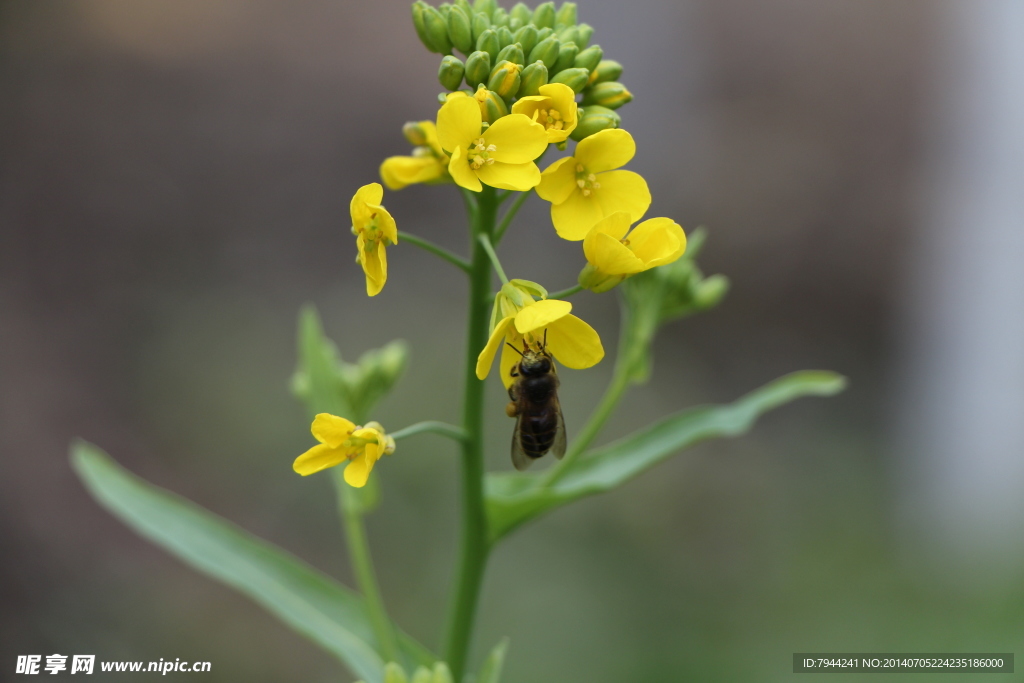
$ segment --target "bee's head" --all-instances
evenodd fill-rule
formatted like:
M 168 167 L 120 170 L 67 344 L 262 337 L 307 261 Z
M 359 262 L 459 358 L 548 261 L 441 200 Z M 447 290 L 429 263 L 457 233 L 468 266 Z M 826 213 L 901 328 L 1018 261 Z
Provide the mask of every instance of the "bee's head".
M 530 376 L 536 376 L 546 374 L 550 372 L 552 367 L 550 357 L 544 352 L 538 352 L 531 350 L 527 350 L 523 355 L 520 365 L 520 371 L 523 375 Z

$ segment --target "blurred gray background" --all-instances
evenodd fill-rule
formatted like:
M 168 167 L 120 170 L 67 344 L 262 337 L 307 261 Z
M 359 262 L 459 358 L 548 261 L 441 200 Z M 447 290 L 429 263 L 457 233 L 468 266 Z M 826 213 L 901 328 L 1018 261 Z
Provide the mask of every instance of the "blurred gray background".
M 787 371 L 821 367 L 850 376 L 850 390 L 834 400 L 804 400 L 769 416 L 743 439 L 701 445 L 617 492 L 565 509 L 518 533 L 492 557 L 482 604 L 476 654 L 510 635 L 507 682 L 564 681 L 789 680 L 793 651 L 1012 651 L 1024 637 L 1024 427 L 1024 167 L 1024 5 L 1014 0 L 776 0 L 758 3 L 735 0 L 579 0 L 581 14 L 637 99 L 620 111 L 639 148 L 631 167 L 648 178 L 655 199 L 649 214 L 710 230 L 702 266 L 729 275 L 734 289 L 719 310 L 668 327 L 657 343 L 655 380 L 634 393 L 603 438 L 614 437 L 690 404 L 731 399 Z M 398 337 L 412 343 L 411 370 L 376 415 L 391 430 L 421 419 L 457 420 L 464 295 L 462 277 L 411 246 L 390 249 L 391 275 L 384 293 L 368 301 L 349 232 L 348 199 L 388 155 L 407 153 L 401 123 L 435 116 L 437 60 L 416 41 L 406 2 L 7 0 L 0 11 L 0 679 L 11 678 L 16 654 L 95 653 L 102 660 L 211 660 L 210 681 L 350 681 L 334 660 L 234 593 L 194 573 L 126 529 L 90 500 L 66 463 L 69 440 L 86 437 L 146 479 L 187 496 L 351 584 L 327 477 L 299 478 L 289 465 L 311 442 L 303 409 L 289 396 L 297 310 L 312 301 L 347 359 Z M 385 504 L 368 522 L 386 600 L 397 620 L 426 644 L 438 646 L 455 545 L 457 461 L 448 444 L 427 435 L 407 441 L 381 468 Z M 508 272 L 558 289 L 573 284 L 582 259 L 578 245 L 557 240 L 542 201 L 531 199 L 500 250 Z M 452 188 L 413 187 L 384 199 L 401 227 L 463 252 L 466 240 L 460 201 Z M 581 425 L 611 370 L 607 362 L 588 372 L 563 372 L 562 400 L 570 433 Z M 511 422 L 502 415 L 500 383 L 491 379 L 489 467 L 507 470 Z M 616 298 L 583 293 L 573 304 L 615 349 Z

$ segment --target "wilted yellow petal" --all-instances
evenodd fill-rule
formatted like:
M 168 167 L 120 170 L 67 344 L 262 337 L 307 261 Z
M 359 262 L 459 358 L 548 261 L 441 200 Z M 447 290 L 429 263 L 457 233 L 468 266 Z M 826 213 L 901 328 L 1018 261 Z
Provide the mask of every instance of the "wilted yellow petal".
M 552 222 L 559 236 L 566 240 L 577 241 L 584 239 L 587 234 L 594 225 L 606 215 L 596 200 L 596 192 L 589 197 L 584 197 L 581 191 L 576 190 L 570 193 L 564 201 L 558 204 L 552 204 L 551 211 Z
M 600 174 L 598 178 L 600 189 L 595 189 L 592 195 L 600 206 L 603 217 L 618 211 L 624 211 L 630 214 L 630 223 L 638 221 L 648 209 L 651 203 L 651 195 L 646 182 L 640 174 L 630 171 L 611 171 Z
M 307 476 L 336 465 L 346 460 L 346 455 L 344 450 L 340 448 L 334 448 L 325 444 L 318 444 L 307 451 L 296 459 L 293 464 L 293 470 L 303 476 Z
M 556 161 L 543 171 L 540 182 L 536 188 L 537 193 L 541 198 L 554 204 L 559 204 L 565 201 L 577 188 L 575 170 L 575 161 L 571 156 Z
M 527 116 L 520 114 L 510 114 L 495 121 L 482 135 L 486 145 L 493 145 L 496 149 L 488 153 L 496 162 L 503 162 L 509 164 L 523 164 L 534 161 L 547 147 L 547 136 L 544 127 L 534 122 Z
M 327 413 L 321 413 L 316 415 L 311 427 L 311 433 L 318 441 L 332 447 L 339 447 L 352 433 L 356 425 L 347 419 Z
M 668 218 L 653 218 L 641 223 L 629 234 L 630 248 L 645 264 L 648 269 L 673 262 L 682 256 L 686 248 L 686 236 L 680 225 Z
M 574 158 L 592 174 L 619 168 L 629 162 L 635 154 L 636 146 L 632 137 L 627 131 L 620 129 L 606 129 L 587 137 L 579 142 L 574 153 Z
M 481 380 L 485 379 L 488 374 L 498 347 L 504 342 L 506 331 L 513 322 L 514 318 L 510 316 L 499 321 L 490 336 L 488 341 L 483 350 L 479 354 L 476 367 L 476 376 Z
M 515 318 L 516 329 L 523 335 L 548 326 L 553 322 L 568 315 L 572 308 L 572 303 L 565 301 L 548 299 L 536 302 L 521 309 Z
M 516 164 L 497 162 L 485 165 L 476 170 L 476 174 L 482 182 L 490 186 L 502 189 L 517 191 L 527 191 L 533 188 L 540 182 L 541 176 L 536 164 L 531 161 L 526 163 Z
M 385 248 L 383 244 L 377 244 L 373 251 L 369 253 L 363 251 L 360 260 L 362 266 L 366 277 L 366 283 L 367 295 L 372 297 L 380 293 L 385 285 L 387 276 L 387 265 Z
M 449 172 L 456 184 L 474 192 L 478 192 L 482 191 L 482 186 L 480 180 L 475 173 L 470 167 L 468 159 L 466 158 L 462 147 L 456 147 L 452 153 L 448 168 Z
M 454 152 L 457 147 L 461 146 L 465 147 L 473 140 L 479 137 L 482 123 L 482 119 L 479 107 L 475 99 L 463 96 L 450 98 L 443 104 L 438 113 L 437 122 L 437 134 L 439 143 L 444 150 Z
M 604 350 L 597 332 L 584 321 L 573 315 L 567 315 L 548 326 L 547 349 L 563 365 L 572 369 L 585 369 L 597 364 L 604 356 Z

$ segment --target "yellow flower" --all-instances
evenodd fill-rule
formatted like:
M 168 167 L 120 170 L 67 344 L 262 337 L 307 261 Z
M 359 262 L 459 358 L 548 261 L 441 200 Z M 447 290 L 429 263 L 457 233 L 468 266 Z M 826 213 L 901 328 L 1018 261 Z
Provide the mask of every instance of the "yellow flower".
M 344 472 L 345 481 L 351 486 L 359 488 L 365 485 L 376 462 L 384 455 L 389 455 L 395 451 L 395 439 L 385 434 L 383 427 L 378 422 L 370 422 L 363 428 L 346 419 L 326 413 L 317 414 L 311 426 L 311 432 L 320 443 L 307 451 L 296 459 L 293 465 L 294 472 L 307 476 L 349 460 Z
M 596 222 L 618 211 L 628 212 L 631 221 L 639 220 L 650 206 L 651 196 L 646 182 L 638 173 L 622 170 L 614 170 L 626 164 L 635 155 L 636 147 L 630 133 L 620 129 L 608 129 L 596 133 L 578 142 L 573 156 L 556 161 L 543 172 L 541 181 L 536 189 L 539 196 L 552 203 L 551 218 L 557 232 L 564 240 L 581 241 Z
M 380 175 L 387 188 L 394 191 L 399 190 L 411 184 L 448 182 L 450 178 L 447 173 L 449 158 L 441 148 L 437 138 L 434 121 L 422 121 L 414 123 L 407 123 L 403 128 L 406 138 L 415 146 L 411 156 L 393 156 L 384 160 L 380 167 Z
M 357 237 L 357 260 L 365 271 L 367 295 L 374 296 L 382 290 L 387 278 L 387 265 L 385 246 L 398 243 L 396 223 L 390 214 L 381 204 L 383 196 L 383 187 L 378 183 L 371 183 L 360 188 L 351 200 L 350 209 L 352 224 L 352 231 Z
M 521 97 L 513 106 L 512 112 L 526 115 L 546 128 L 548 143 L 562 143 L 577 125 L 577 105 L 574 91 L 566 85 L 559 83 L 542 85 L 538 90 L 539 95 Z
M 511 284 L 504 286 L 496 301 L 490 338 L 478 357 L 476 372 L 478 379 L 484 379 L 488 375 L 499 345 L 502 349 L 499 373 L 506 388 L 512 385 L 511 371 L 521 356 L 507 345 L 523 350 L 524 343 L 535 349 L 546 343 L 546 349 L 560 364 L 573 369 L 585 369 L 597 364 L 605 355 L 598 333 L 584 321 L 570 313 L 572 306 L 569 302 L 549 299 L 535 300 L 533 294 L 543 294 L 543 290 L 530 288 L 531 283 L 513 280 Z M 498 313 L 504 317 L 497 320 Z
M 613 288 L 625 278 L 648 269 L 674 262 L 682 256 L 686 248 L 686 237 L 681 227 L 669 218 L 654 218 L 641 222 L 630 232 L 630 215 L 624 212 L 616 212 L 595 224 L 585 237 L 583 245 L 588 264 L 580 274 L 579 281 L 580 285 L 599 293 Z
M 534 161 L 547 147 L 547 135 L 543 127 L 521 114 L 512 114 L 499 118 L 481 133 L 483 119 L 477 99 L 463 95 L 451 95 L 439 110 L 437 121 L 437 132 L 441 147 L 451 153 L 449 172 L 457 185 L 476 192 L 482 191 L 482 183 L 493 187 L 518 191 L 531 190 L 540 180 L 540 173 Z

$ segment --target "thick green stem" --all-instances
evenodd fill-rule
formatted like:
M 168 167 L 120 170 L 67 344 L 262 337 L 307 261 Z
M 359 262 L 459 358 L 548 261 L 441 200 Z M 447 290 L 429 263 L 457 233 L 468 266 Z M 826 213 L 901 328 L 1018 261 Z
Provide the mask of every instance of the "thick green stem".
M 472 636 L 472 629 L 489 549 L 483 490 L 484 471 L 483 458 L 483 427 L 484 383 L 475 376 L 476 357 L 486 343 L 491 294 L 490 259 L 479 236 L 493 234 L 498 202 L 494 189 L 486 186 L 478 196 L 472 222 L 469 306 L 463 404 L 463 429 L 465 433 L 462 450 L 462 527 L 457 572 L 450 610 L 445 651 L 445 658 L 456 682 L 462 680 Z
M 338 507 L 344 530 L 349 559 L 360 590 L 364 597 L 368 616 L 382 656 L 387 661 L 398 661 L 399 656 L 394 628 L 386 610 L 377 582 L 364 524 L 362 507 L 358 497 L 362 492 L 353 489 L 344 481 L 341 468 L 336 468 L 335 484 L 338 490 Z

